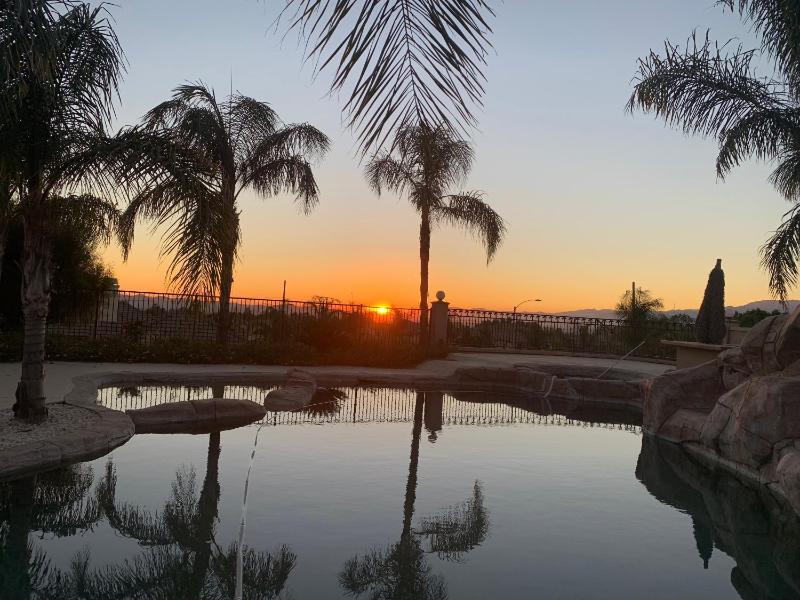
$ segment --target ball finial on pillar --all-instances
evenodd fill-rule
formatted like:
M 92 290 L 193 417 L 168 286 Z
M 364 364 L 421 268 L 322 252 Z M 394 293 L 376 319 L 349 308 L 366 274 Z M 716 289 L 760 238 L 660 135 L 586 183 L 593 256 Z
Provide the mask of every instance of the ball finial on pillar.
M 445 292 L 440 290 L 440 291 L 437 292 L 436 295 L 437 300 L 441 302 L 442 301 L 445 299 Z

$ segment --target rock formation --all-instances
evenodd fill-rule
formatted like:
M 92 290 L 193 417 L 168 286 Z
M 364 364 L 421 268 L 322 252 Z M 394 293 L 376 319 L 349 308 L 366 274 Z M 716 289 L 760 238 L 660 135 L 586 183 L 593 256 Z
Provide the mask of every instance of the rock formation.
M 795 510 L 800 513 L 800 308 L 791 314 L 771 317 L 761 322 L 748 333 L 740 347 L 725 351 L 714 360 L 694 368 L 671 372 L 647 383 L 643 411 L 643 426 L 647 433 L 678 443 L 770 488 L 787 498 Z

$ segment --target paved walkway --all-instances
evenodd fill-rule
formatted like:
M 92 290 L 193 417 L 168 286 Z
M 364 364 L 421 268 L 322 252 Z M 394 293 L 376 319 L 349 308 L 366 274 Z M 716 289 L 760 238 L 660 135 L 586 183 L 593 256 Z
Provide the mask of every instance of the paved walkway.
M 397 369 L 350 367 L 302 367 L 310 373 L 328 374 L 335 372 L 344 375 L 375 376 L 390 373 L 414 372 L 424 374 L 447 376 L 460 367 L 477 365 L 503 367 L 549 365 L 566 365 L 600 367 L 610 367 L 617 359 L 540 355 L 530 355 L 487 353 L 452 353 L 445 359 L 428 360 L 414 369 Z M 46 391 L 48 402 L 60 402 L 73 387 L 73 378 L 94 373 L 124 372 L 202 374 L 220 374 L 253 373 L 281 377 L 293 367 L 280 366 L 222 365 L 181 365 L 138 363 L 99 363 L 53 362 L 46 365 Z M 20 363 L 0 363 L 0 410 L 13 406 L 15 391 L 20 371 Z M 663 364 L 626 360 L 616 366 L 634 373 L 642 378 L 650 378 L 673 368 Z

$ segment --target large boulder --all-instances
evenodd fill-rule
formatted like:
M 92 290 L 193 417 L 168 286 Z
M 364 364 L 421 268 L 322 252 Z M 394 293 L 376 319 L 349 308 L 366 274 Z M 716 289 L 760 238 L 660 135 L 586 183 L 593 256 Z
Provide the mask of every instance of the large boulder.
M 775 374 L 762 377 L 754 377 L 723 395 L 706 421 L 701 438 L 703 444 L 717 451 L 721 457 L 758 469 L 770 460 L 777 444 L 800 438 L 800 378 Z
M 748 332 L 742 342 L 741 350 L 751 373 L 758 375 L 764 375 L 782 370 L 800 359 L 800 305 L 791 315 L 781 315 L 770 317 L 761 321 Z
M 134 424 L 136 433 L 192 433 L 196 434 L 207 433 L 240 427 L 261 420 L 267 412 L 261 405 L 247 400 L 215 398 L 211 399 L 184 401 L 162 404 L 141 409 L 125 411 Z
M 283 386 L 268 393 L 264 401 L 264 406 L 266 410 L 275 412 L 300 410 L 311 404 L 317 389 L 316 379 L 307 372 L 297 369 L 293 369 L 289 373 Z
M 718 398 L 726 391 L 722 376 L 722 363 L 717 359 L 692 368 L 672 371 L 647 382 L 644 387 L 645 395 L 643 409 L 643 427 L 648 433 L 657 434 L 668 419 L 680 410 L 690 410 L 705 414 L 710 413 L 714 407 Z

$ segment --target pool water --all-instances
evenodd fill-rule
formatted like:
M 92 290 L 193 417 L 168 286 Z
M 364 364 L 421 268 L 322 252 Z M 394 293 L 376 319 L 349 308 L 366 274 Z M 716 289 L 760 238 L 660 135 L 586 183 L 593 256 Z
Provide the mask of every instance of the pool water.
M 575 408 L 486 394 L 454 394 L 391 389 L 341 389 L 310 411 L 270 414 L 262 424 L 207 435 L 139 435 L 105 457 L 63 470 L 0 486 L 0 579 L 3 598 L 233 598 L 236 552 L 247 468 L 257 431 L 259 438 L 249 486 L 243 569 L 245 598 L 493 599 L 498 598 L 798 598 L 800 587 L 800 525 L 788 512 L 764 494 L 692 460 L 678 448 L 642 436 L 633 416 L 592 411 L 592 422 L 575 418 Z M 220 390 L 179 388 L 113 388 L 99 392 L 99 402 L 118 408 L 220 394 Z M 261 400 L 267 389 L 228 387 L 223 394 Z

